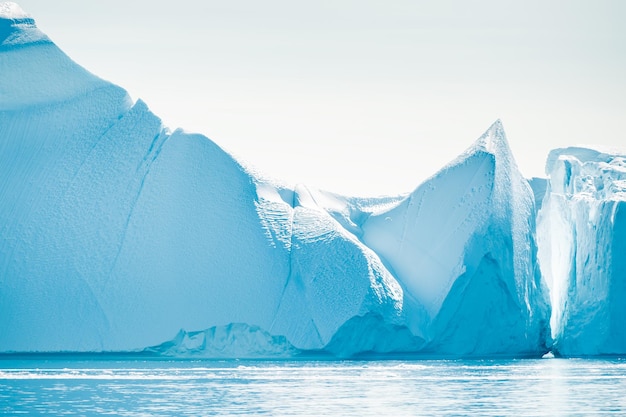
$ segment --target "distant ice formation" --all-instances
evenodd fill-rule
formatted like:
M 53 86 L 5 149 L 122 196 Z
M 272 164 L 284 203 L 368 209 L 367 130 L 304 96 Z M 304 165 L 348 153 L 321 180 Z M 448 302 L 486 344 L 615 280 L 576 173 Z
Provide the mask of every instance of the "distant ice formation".
M 619 300 L 626 292 L 624 259 L 624 158 L 578 148 L 554 151 L 548 161 L 549 180 L 526 181 L 517 168 L 500 122 L 494 123 L 469 149 L 406 196 L 371 198 L 347 197 L 301 185 L 279 186 L 247 170 L 205 136 L 167 129 L 142 101 L 133 102 L 123 90 L 85 71 L 56 47 L 14 3 L 0 3 L 0 335 L 0 352 L 139 351 L 173 356 L 230 357 L 291 357 L 311 353 L 345 358 L 361 355 L 423 355 L 444 357 L 541 356 L 551 348 L 550 314 L 555 345 L 562 354 L 593 354 L 626 352 L 626 341 L 618 322 L 625 312 Z M 536 262 L 538 253 L 548 287 Z M 540 205 L 538 228 L 534 217 Z

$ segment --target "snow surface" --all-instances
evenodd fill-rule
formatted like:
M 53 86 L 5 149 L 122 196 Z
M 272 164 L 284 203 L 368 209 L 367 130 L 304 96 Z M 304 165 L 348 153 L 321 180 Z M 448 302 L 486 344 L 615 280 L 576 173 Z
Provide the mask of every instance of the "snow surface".
M 40 31 L 37 28 L 33 18 L 23 11 L 17 4 L 10 2 L 0 3 L 0 51 L 5 51 L 11 48 L 37 43 L 50 43 L 49 39 Z
M 406 195 L 375 198 L 347 197 L 297 184 L 293 187 L 275 184 L 245 167 L 205 136 L 167 129 L 142 101 L 133 102 L 124 90 L 87 72 L 58 49 L 15 4 L 1 3 L 0 8 L 0 319 L 0 352 L 113 351 L 145 351 L 164 355 L 216 357 L 286 357 L 313 352 L 343 357 L 372 354 L 410 354 L 440 356 L 544 355 L 554 340 L 560 354 L 626 353 L 626 336 L 620 326 L 626 314 L 621 299 L 626 292 L 626 213 L 626 158 L 621 154 L 583 148 L 555 149 L 547 160 L 548 179 L 526 181 L 518 170 L 499 120 L 463 154 Z
M 0 4 L 0 19 L 11 20 L 18 20 L 30 18 L 32 17 L 25 12 L 24 12 L 19 5 L 13 2 L 5 2 Z
M 626 290 L 626 153 L 612 154 L 589 148 L 571 147 L 553 150 L 548 157 L 546 171 L 550 178 L 546 196 L 538 217 L 539 256 L 544 274 L 550 287 L 553 310 L 551 321 L 556 350 L 563 355 L 583 355 L 618 354 L 626 352 L 626 330 L 623 324 L 626 314 L 626 305 L 623 300 Z

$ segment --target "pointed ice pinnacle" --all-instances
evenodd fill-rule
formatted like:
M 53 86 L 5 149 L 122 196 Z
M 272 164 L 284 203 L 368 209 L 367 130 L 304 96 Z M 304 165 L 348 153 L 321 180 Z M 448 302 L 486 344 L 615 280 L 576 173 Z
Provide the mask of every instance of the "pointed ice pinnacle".
M 423 313 L 408 320 L 416 321 L 409 326 L 420 328 L 434 351 L 463 352 L 467 354 L 503 351 L 531 352 L 545 345 L 549 313 L 547 294 L 535 262 L 536 248 L 534 237 L 534 199 L 530 187 L 518 171 L 501 124 L 498 120 L 464 153 L 425 182 L 394 208 L 372 215 L 363 225 L 363 241 L 378 253 L 405 290 L 405 305 L 417 302 L 411 309 Z M 504 319 L 499 321 L 489 316 L 491 338 L 482 337 L 480 333 L 487 314 L 479 306 L 498 311 Z M 467 299 L 476 296 L 474 302 Z
M 477 141 L 474 146 L 481 147 L 486 151 L 491 153 L 495 153 L 497 149 L 503 148 L 508 149 L 508 143 L 501 120 L 497 119 Z

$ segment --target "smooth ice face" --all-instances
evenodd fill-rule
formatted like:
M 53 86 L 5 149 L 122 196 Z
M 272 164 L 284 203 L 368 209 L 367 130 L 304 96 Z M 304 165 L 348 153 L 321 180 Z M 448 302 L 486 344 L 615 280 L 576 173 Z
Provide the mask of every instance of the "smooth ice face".
M 0 227 L 0 352 L 147 350 L 164 354 L 236 357 L 290 356 L 303 351 L 326 352 L 342 358 L 365 353 L 419 354 L 467 356 L 541 354 L 545 351 L 548 309 L 535 263 L 533 192 L 516 168 L 500 123 L 495 123 L 471 148 L 407 196 L 362 199 L 346 197 L 300 185 L 293 187 L 278 186 L 251 173 L 207 137 L 165 128 L 142 100 L 133 103 L 124 90 L 100 79 L 71 61 L 14 5 L 2 3 L 0 27 Z
M 626 155 L 578 147 L 553 150 L 549 155 L 546 170 L 550 178 L 546 196 L 538 216 L 539 259 L 550 289 L 553 312 L 551 320 L 556 351 L 564 355 L 581 355 L 614 354 L 626 352 L 626 331 L 623 326 L 626 309 L 623 299 L 626 294 L 626 261 L 623 256 L 626 252 Z
M 479 151 L 459 163 L 453 165 L 421 186 L 399 205 L 390 210 L 371 216 L 364 225 L 363 240 L 383 257 L 411 294 L 420 300 L 430 315 L 436 316 L 455 279 L 466 271 L 467 264 L 464 258 L 467 242 L 483 223 L 488 215 L 487 205 L 494 186 L 495 157 L 491 154 Z

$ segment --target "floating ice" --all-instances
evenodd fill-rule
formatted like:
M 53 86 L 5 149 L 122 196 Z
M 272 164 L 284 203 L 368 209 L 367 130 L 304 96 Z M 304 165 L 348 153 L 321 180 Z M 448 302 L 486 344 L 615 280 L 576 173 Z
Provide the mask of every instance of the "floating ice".
M 626 335 L 620 324 L 626 312 L 620 300 L 626 292 L 625 236 L 626 158 L 621 154 L 576 147 L 551 152 L 547 166 L 548 179 L 526 181 L 517 169 L 500 122 L 496 122 L 468 150 L 407 195 L 366 199 L 342 196 L 301 185 L 282 187 L 251 173 L 206 136 L 167 129 L 142 101 L 133 102 L 124 90 L 87 72 L 58 49 L 14 3 L 0 3 L 0 315 L 0 352 L 67 351 L 151 351 L 170 355 L 216 357 L 284 357 L 312 351 L 343 357 L 372 354 L 419 354 L 441 356 L 543 355 L 551 348 L 550 316 L 557 354 L 601 354 L 626 352 Z M 550 295 L 539 269 L 538 252 Z M 536 206 L 540 208 L 536 230 Z
M 549 176 L 549 185 L 538 219 L 539 257 L 544 274 L 550 287 L 553 312 L 551 321 L 556 350 L 563 355 L 583 355 L 618 354 L 626 352 L 626 329 L 623 324 L 626 313 L 626 305 L 623 300 L 626 293 L 626 153 L 609 153 L 587 148 L 572 147 L 551 151 L 545 170 Z

